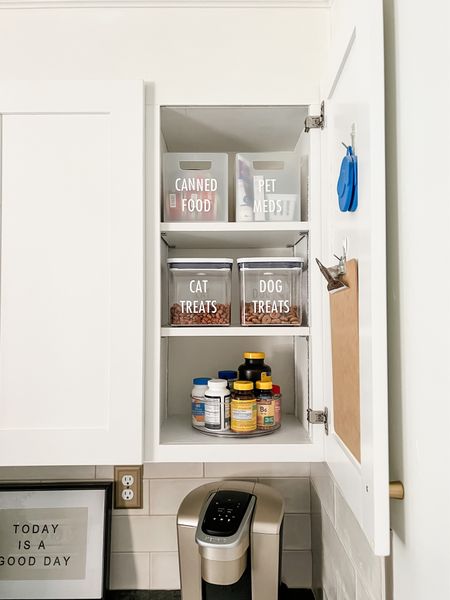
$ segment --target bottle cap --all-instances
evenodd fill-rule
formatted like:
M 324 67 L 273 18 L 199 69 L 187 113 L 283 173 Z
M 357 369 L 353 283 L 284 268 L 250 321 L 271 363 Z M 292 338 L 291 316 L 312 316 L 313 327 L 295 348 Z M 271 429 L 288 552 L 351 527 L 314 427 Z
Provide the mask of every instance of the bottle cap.
M 243 380 L 234 382 L 233 389 L 235 390 L 248 391 L 252 391 L 254 387 L 253 382 L 249 381 L 241 381 Z
M 218 378 L 223 379 L 227 379 L 225 380 L 232 379 L 237 379 L 237 372 L 232 370 L 224 370 L 218 372 Z
M 261 375 L 261 381 L 266 382 L 272 382 L 272 376 L 267 374 L 266 372 L 262 372 Z
M 207 385 L 209 381 L 212 378 L 202 377 L 198 377 L 193 379 L 193 384 L 196 385 Z
M 265 353 L 263 352 L 246 352 L 243 354 L 243 358 L 246 359 L 264 359 L 265 357 Z
M 208 387 L 211 388 L 216 387 L 214 388 L 219 388 L 226 387 L 227 385 L 227 381 L 224 379 L 210 379 L 208 382 Z
M 279 385 L 274 384 L 272 387 L 272 389 L 273 393 L 278 395 L 279 394 L 281 393 L 281 390 Z
M 257 389 L 266 390 L 272 390 L 272 382 L 270 381 L 257 381 L 256 383 L 256 387 Z

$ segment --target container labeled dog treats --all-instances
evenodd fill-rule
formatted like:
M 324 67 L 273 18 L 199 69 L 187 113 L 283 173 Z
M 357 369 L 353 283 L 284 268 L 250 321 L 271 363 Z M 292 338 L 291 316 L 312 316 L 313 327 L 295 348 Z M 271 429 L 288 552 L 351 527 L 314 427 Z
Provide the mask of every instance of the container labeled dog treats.
M 240 304 L 241 326 L 300 326 L 302 322 L 302 300 L 301 287 L 303 266 L 304 262 L 302 258 L 292 257 L 277 257 L 267 258 L 254 257 L 237 259 L 240 285 Z

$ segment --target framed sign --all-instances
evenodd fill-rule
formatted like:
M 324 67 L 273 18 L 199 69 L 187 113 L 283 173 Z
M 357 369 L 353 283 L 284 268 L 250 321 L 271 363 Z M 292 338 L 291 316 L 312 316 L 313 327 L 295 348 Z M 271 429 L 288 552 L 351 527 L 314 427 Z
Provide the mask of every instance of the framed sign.
M 0 599 L 78 599 L 103 599 L 108 590 L 112 483 L 86 483 L 50 484 L 10 484 L 0 485 Z

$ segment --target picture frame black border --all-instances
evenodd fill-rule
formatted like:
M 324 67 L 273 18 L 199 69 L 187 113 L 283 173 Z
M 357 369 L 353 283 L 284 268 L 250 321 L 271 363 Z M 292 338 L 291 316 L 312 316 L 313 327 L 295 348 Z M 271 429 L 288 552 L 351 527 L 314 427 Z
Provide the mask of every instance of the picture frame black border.
M 111 543 L 111 523 L 112 515 L 113 485 L 113 481 L 100 481 L 52 482 L 0 482 L 0 492 L 7 491 L 46 491 L 103 490 L 105 493 L 103 529 L 103 563 L 102 586 L 102 593 L 101 597 L 93 597 L 86 600 L 107 600 L 109 593 Z M 41 600 L 45 600 L 44 596 Z M 77 600 L 74 596 L 73 600 Z

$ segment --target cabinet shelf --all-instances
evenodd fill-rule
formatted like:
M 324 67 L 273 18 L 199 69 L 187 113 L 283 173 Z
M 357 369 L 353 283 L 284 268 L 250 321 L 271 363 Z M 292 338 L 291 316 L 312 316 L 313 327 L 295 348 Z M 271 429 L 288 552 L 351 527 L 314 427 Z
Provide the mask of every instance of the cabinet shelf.
M 276 248 L 291 247 L 295 245 L 303 235 L 309 231 L 309 222 L 240 222 L 222 223 L 218 222 L 172 223 L 160 223 L 161 236 L 168 246 L 174 248 L 200 249 L 237 248 Z
M 185 461 L 200 461 L 205 460 L 205 452 L 207 452 L 208 460 L 221 462 L 226 461 L 242 461 L 242 454 L 246 456 L 248 461 L 253 462 L 263 461 L 318 460 L 318 453 L 308 432 L 294 415 L 283 415 L 282 426 L 278 431 L 266 436 L 242 439 L 236 438 L 225 439 L 218 437 L 207 436 L 193 429 L 190 424 L 190 415 L 176 415 L 168 417 L 161 425 L 160 442 L 155 460 L 164 461 L 179 460 L 181 451 Z
M 238 336 L 253 337 L 278 337 L 282 336 L 287 337 L 291 336 L 300 337 L 308 337 L 310 334 L 309 327 L 243 327 L 239 326 L 221 327 L 168 327 L 161 327 L 161 337 L 234 337 Z

